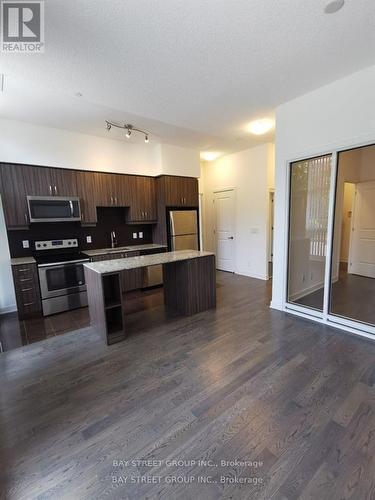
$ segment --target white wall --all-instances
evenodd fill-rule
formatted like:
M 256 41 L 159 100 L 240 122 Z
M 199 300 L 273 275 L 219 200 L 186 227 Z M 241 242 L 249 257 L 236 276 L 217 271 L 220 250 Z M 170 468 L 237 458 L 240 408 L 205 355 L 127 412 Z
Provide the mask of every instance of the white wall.
M 214 222 L 213 191 L 228 188 L 235 188 L 235 269 L 236 273 L 263 279 L 268 279 L 269 212 L 269 189 L 273 187 L 272 182 L 274 165 L 273 160 L 274 148 L 272 144 L 265 144 L 237 153 L 224 156 L 213 162 L 204 162 L 202 167 L 204 211 L 204 249 L 215 251 L 215 238 L 213 232 Z
M 313 156 L 336 149 L 345 148 L 361 143 L 368 143 L 375 142 L 375 66 L 371 67 L 300 97 L 281 106 L 276 111 L 276 173 L 275 180 L 276 184 L 275 207 L 275 240 L 273 290 L 272 306 L 281 310 L 285 301 L 286 279 L 287 230 L 288 222 L 287 203 L 288 205 L 287 166 L 289 161 Z
M 161 173 L 165 174 L 185 176 L 196 177 L 200 177 L 200 155 L 199 151 L 174 145 L 164 144 L 161 147 Z
M 161 171 L 161 153 L 159 144 L 134 144 L 58 129 L 45 127 L 9 120 L 0 120 L 0 161 L 36 165 L 127 173 L 151 175 L 158 175 Z
M 200 173 L 199 152 L 191 149 L 163 144 L 135 144 L 88 135 L 55 128 L 50 128 L 17 121 L 0 119 L 0 162 L 21 163 L 25 164 L 91 170 L 147 175 L 153 176 L 164 174 L 199 177 Z M 15 309 L 15 300 L 3 214 L 1 204 L 0 206 L 0 313 Z

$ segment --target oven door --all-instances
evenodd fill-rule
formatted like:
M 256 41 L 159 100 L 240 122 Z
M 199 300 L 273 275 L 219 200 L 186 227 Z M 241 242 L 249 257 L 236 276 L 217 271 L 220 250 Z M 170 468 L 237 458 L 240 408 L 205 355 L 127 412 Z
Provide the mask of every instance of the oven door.
M 87 260 L 74 263 L 48 264 L 38 266 L 41 295 L 42 299 L 77 293 L 86 290 L 83 262 L 87 262 L 90 260 Z

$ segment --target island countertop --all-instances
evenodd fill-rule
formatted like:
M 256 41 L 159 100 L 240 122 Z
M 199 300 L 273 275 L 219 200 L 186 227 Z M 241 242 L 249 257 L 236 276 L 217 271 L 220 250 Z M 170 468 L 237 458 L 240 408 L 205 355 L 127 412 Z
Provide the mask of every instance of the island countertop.
M 118 253 L 123 252 L 141 251 L 158 250 L 166 247 L 166 245 L 151 243 L 153 244 L 147 244 L 131 245 L 119 247 L 88 250 L 83 250 L 82 253 L 90 257 L 108 254 Z
M 117 259 L 84 264 L 84 267 L 99 274 L 103 274 L 120 272 L 126 270 L 139 268 L 162 264 L 174 263 L 180 261 L 187 260 L 214 255 L 214 252 L 190 250 L 182 250 L 178 251 L 168 252 L 163 253 Z

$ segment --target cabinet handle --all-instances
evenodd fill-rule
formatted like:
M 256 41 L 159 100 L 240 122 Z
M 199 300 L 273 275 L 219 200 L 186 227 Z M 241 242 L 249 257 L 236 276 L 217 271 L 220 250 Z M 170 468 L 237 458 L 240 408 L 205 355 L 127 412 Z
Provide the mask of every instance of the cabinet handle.
M 57 186 L 54 186 L 55 195 L 59 194 L 58 193 L 57 188 Z
M 28 225 L 28 216 L 26 212 L 24 214 L 25 221 Z
M 113 205 L 113 197 L 112 196 L 110 197 L 111 201 L 111 205 Z
M 84 212 L 81 212 L 81 220 L 84 220 Z
M 22 305 L 26 306 L 30 306 L 35 304 L 35 302 L 31 302 L 29 303 L 25 303 Z
M 31 288 L 25 288 L 27 289 L 21 289 L 21 292 L 26 292 L 34 290 Z
M 117 206 L 117 197 L 115 197 L 115 203 Z
M 32 278 L 22 278 L 21 277 L 20 282 L 27 282 L 32 281 Z
M 49 189 L 50 194 L 52 197 L 52 187 L 50 184 Z
M 17 269 L 18 272 L 27 272 L 31 270 L 28 268 L 20 268 L 22 269 Z

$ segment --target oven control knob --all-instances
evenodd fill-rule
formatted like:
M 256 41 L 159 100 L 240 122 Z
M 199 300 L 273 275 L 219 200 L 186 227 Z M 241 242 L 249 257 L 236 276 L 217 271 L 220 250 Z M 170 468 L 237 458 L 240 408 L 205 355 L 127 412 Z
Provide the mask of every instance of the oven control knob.
M 70 241 L 68 241 L 68 245 L 71 245 L 73 243 Z
M 47 244 L 45 243 L 44 242 L 43 247 L 47 247 Z

